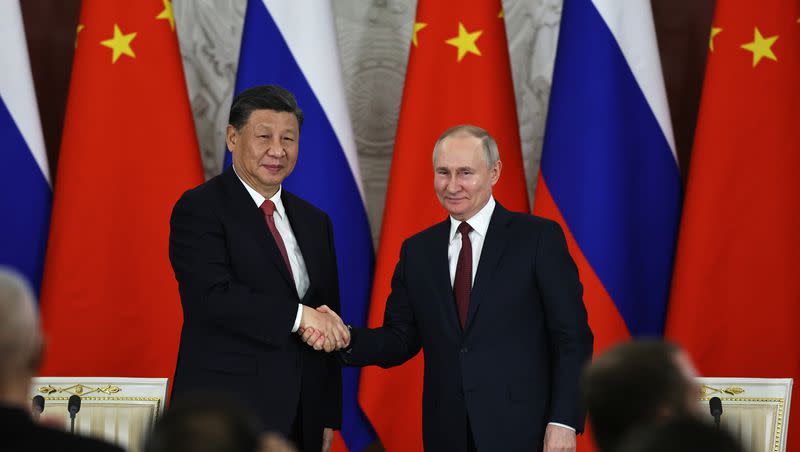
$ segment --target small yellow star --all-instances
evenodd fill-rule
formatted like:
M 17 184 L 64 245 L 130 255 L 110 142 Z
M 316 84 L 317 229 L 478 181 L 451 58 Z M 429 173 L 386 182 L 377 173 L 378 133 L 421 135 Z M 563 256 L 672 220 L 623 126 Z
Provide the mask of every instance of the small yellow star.
M 458 55 L 457 59 L 459 63 L 467 53 L 472 53 L 481 57 L 480 51 L 476 44 L 477 39 L 482 35 L 482 29 L 471 33 L 469 33 L 460 21 L 459 22 L 459 35 L 446 41 L 447 44 L 454 46 L 458 48 Z
M 156 17 L 158 19 L 168 20 L 171 28 L 174 32 L 175 28 L 175 22 L 173 8 L 171 0 L 162 0 L 164 6 L 164 10 L 159 13 Z
M 114 24 L 114 36 L 110 39 L 101 41 L 101 45 L 111 48 L 113 50 L 112 59 L 112 64 L 116 62 L 122 54 L 135 58 L 135 55 L 130 46 L 131 41 L 136 37 L 137 33 L 123 34 L 117 24 Z
M 501 8 L 497 15 L 498 18 L 504 18 L 504 10 Z
M 76 35 L 74 45 L 76 49 L 78 45 L 78 38 L 80 33 L 85 27 L 86 26 L 82 24 L 78 24 L 76 30 Z
M 752 42 L 741 45 L 741 47 L 753 53 L 753 68 L 759 63 L 762 58 L 767 58 L 777 62 L 777 58 L 770 48 L 778 38 L 777 35 L 765 38 L 761 34 L 758 28 L 755 26 L 754 37 L 754 41 Z
M 423 29 L 429 25 L 427 23 L 415 22 L 413 27 L 412 40 L 412 44 L 416 47 L 418 47 L 418 32 Z
M 714 51 L 714 40 L 715 36 L 722 32 L 724 30 L 722 28 L 712 27 L 709 39 L 709 47 L 710 51 Z

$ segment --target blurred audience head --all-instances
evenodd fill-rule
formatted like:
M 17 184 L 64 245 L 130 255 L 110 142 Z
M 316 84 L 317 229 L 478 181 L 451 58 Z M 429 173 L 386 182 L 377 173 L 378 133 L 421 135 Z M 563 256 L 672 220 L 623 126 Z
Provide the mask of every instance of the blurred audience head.
M 654 340 L 639 340 L 621 344 L 606 351 L 585 369 L 582 379 L 582 389 L 591 427 L 598 446 L 603 451 L 614 450 L 622 438 L 634 429 L 678 417 L 692 416 L 699 411 L 697 399 L 699 389 L 694 381 L 696 373 L 687 354 L 672 343 Z
M 655 424 L 633 432 L 623 440 L 616 452 L 672 452 L 676 451 L 687 452 L 744 452 L 742 447 L 725 429 L 719 429 L 710 424 L 691 417 L 679 419 L 673 419 L 660 424 Z
M 30 406 L 29 390 L 31 379 L 38 370 L 42 354 L 42 340 L 33 292 L 21 275 L 5 267 L 0 267 L 0 358 L 0 400 L 8 404 Z
M 195 394 L 194 396 L 181 399 L 172 405 L 156 424 L 145 445 L 145 452 L 287 452 L 295 450 L 277 434 L 263 435 L 256 420 L 245 408 L 222 396 L 213 394 Z

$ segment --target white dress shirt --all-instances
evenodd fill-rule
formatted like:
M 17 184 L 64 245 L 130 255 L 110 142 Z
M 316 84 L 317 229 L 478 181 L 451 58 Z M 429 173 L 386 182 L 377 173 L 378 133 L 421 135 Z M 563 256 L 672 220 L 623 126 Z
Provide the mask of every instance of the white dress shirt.
M 472 280 L 473 286 L 479 263 L 482 250 L 492 215 L 496 205 L 495 199 L 491 195 L 486 205 L 473 216 L 465 221 L 470 225 L 472 229 L 469 233 L 469 237 L 472 248 Z M 450 220 L 451 224 L 450 231 L 450 239 L 448 249 L 448 258 L 451 288 L 454 282 L 458 258 L 462 245 L 461 233 L 457 230 L 462 221 L 454 219 L 451 215 Z M 574 427 L 554 422 L 550 422 L 549 424 L 566 428 L 575 431 Z
M 472 249 L 472 282 L 474 285 L 474 280 L 477 270 L 483 245 L 489 225 L 496 203 L 493 197 L 491 196 L 483 208 L 472 217 L 465 221 L 473 228 L 469 233 Z M 451 224 L 449 237 L 448 256 L 450 279 L 452 288 L 454 281 L 458 258 L 462 245 L 461 233 L 457 230 L 462 221 L 454 219 L 451 215 L 450 220 Z
M 302 298 L 306 293 L 310 285 L 310 280 L 308 276 L 307 268 L 296 238 L 293 232 L 283 204 L 281 199 L 282 185 L 278 190 L 270 199 L 276 206 L 273 218 L 276 228 L 280 234 L 285 246 L 294 281 L 299 297 Z M 239 177 L 237 172 L 237 175 L 259 209 L 266 198 L 259 193 Z M 291 332 L 296 332 L 299 328 L 302 315 L 302 304 L 298 304 L 297 313 Z

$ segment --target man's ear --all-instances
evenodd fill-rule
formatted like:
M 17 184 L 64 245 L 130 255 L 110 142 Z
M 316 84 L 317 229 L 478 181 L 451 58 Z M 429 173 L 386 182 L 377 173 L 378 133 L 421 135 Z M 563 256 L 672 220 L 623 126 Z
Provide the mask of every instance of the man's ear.
M 495 164 L 491 170 L 491 184 L 494 185 L 498 182 L 501 173 L 502 167 L 502 161 L 498 160 Z
M 238 138 L 239 133 L 235 126 L 229 124 L 226 129 L 226 144 L 229 151 L 234 152 Z

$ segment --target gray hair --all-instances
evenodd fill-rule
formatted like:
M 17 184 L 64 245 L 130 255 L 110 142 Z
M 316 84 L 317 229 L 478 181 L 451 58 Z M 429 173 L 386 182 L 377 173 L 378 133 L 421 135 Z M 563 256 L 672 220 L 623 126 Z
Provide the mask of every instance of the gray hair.
M 448 128 L 437 140 L 434 146 L 432 158 L 434 165 L 442 142 L 448 137 L 458 135 L 468 135 L 480 139 L 483 148 L 485 160 L 489 168 L 493 166 L 500 160 L 499 151 L 497 144 L 493 137 L 484 129 L 475 125 L 463 124 Z
M 27 373 L 34 373 L 37 369 L 40 357 L 42 341 L 39 326 L 38 316 L 34 300 L 34 296 L 27 282 L 16 272 L 8 268 L 0 267 L 0 357 L 0 383 L 6 382 L 10 378 Z

